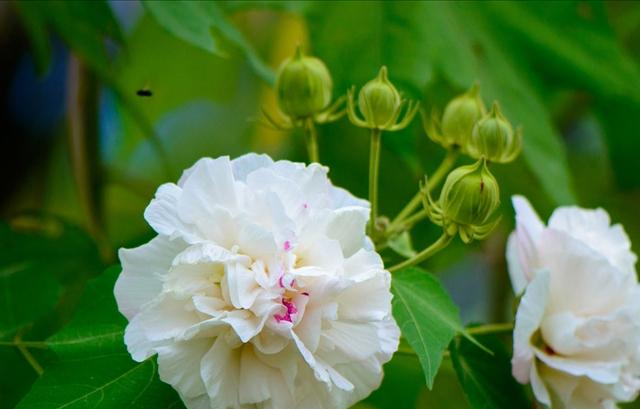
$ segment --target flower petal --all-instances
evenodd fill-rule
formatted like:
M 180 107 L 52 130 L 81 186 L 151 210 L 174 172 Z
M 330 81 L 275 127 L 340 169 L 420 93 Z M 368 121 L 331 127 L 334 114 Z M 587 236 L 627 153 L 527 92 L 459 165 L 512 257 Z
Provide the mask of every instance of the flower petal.
M 157 348 L 158 356 L 158 363 L 160 379 L 169 384 L 179 391 L 181 395 L 187 398 L 193 398 L 206 393 L 202 379 L 200 375 L 200 364 L 204 356 L 211 347 L 213 343 L 208 339 L 198 339 L 168 345 Z
M 162 291 L 162 276 L 166 275 L 176 254 L 183 250 L 186 245 L 181 239 L 171 240 L 164 236 L 157 236 L 148 243 L 133 249 L 120 249 L 118 253 L 123 269 L 115 284 L 114 293 L 120 312 L 130 320 L 139 312 L 141 307 L 157 296 Z
M 249 174 L 257 170 L 257 169 L 269 167 L 275 162 L 266 154 L 262 154 L 248 153 L 232 160 L 231 163 L 234 176 L 236 180 L 244 182 Z
M 634 268 L 637 257 L 631 250 L 631 243 L 622 226 L 618 224 L 611 226 L 608 213 L 602 209 L 584 209 L 574 206 L 557 208 L 549 219 L 549 227 L 565 232 L 603 255 L 616 267 L 629 273 L 635 274 Z
M 514 376 L 520 383 L 528 383 L 531 365 L 533 365 L 534 351 L 531 341 L 532 336 L 540 327 L 544 314 L 549 292 L 549 286 L 550 280 L 548 272 L 543 270 L 537 273 L 536 276 L 527 288 L 521 301 L 516 315 L 513 339 L 514 345 L 513 349 L 512 370 Z
M 240 367 L 240 355 L 241 351 L 239 348 L 233 349 L 226 342 L 223 337 L 218 337 L 212 346 L 202 359 L 201 364 L 200 373 L 206 389 L 211 401 L 211 408 L 236 408 L 238 405 L 238 390 L 237 386 L 239 381 Z

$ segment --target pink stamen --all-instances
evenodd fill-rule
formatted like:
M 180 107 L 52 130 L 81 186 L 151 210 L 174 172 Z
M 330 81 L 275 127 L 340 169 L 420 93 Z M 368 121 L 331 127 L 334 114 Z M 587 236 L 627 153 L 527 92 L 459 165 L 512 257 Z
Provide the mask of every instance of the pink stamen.
M 284 250 L 286 251 L 290 251 L 292 247 L 291 246 L 290 240 L 289 242 L 288 240 L 284 242 Z
M 285 321 L 291 323 L 293 322 L 292 315 L 298 312 L 297 308 L 293 302 L 290 298 L 283 298 L 282 303 L 286 308 L 286 312 L 283 314 L 275 314 L 274 317 L 278 323 Z
M 287 298 L 283 298 L 282 302 L 283 304 L 287 309 L 287 315 L 295 314 L 298 311 L 295 305 L 292 300 Z
M 295 278 L 292 278 L 290 283 L 287 286 L 284 281 L 285 274 L 283 274 L 279 277 L 278 282 L 278 284 L 280 288 L 294 289 L 292 288 L 294 287 L 296 282 Z
M 277 323 L 279 323 L 283 321 L 292 322 L 291 316 L 287 314 L 281 315 L 282 314 L 278 314 L 274 315 L 274 317 L 276 319 Z
M 308 204 L 306 203 L 304 203 L 303 206 L 304 209 L 307 209 L 308 208 Z

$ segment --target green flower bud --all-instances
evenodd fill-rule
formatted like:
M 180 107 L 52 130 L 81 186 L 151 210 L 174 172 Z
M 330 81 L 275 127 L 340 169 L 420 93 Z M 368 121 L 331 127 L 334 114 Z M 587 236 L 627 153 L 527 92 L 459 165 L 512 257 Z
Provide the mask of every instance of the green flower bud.
M 520 130 L 514 131 L 513 127 L 500 111 L 498 103 L 494 102 L 492 110 L 476 123 L 473 129 L 472 135 L 468 145 L 468 151 L 471 156 L 477 159 L 484 158 L 491 162 L 502 163 L 507 163 L 512 161 L 517 157 L 520 152 L 522 144 L 522 139 Z
M 327 108 L 331 100 L 333 83 L 330 74 L 325 64 L 319 59 L 303 55 L 299 46 L 294 56 L 283 63 L 279 71 L 276 82 L 277 100 L 281 111 L 294 120 L 313 116 Z
M 474 164 L 459 167 L 448 175 L 440 195 L 439 204 L 442 214 L 443 225 L 448 233 L 453 234 L 459 230 L 464 241 L 470 241 L 473 237 L 473 233 L 482 230 L 489 222 L 490 218 L 499 205 L 500 201 L 499 184 L 486 165 L 486 161 L 480 160 Z M 465 236 L 470 237 L 470 240 L 465 240 Z
M 354 125 L 365 128 L 387 131 L 398 131 L 407 127 L 413 119 L 418 111 L 419 107 L 419 102 L 415 101 L 408 101 L 403 99 L 398 91 L 388 78 L 386 66 L 382 66 L 377 77 L 364 85 L 358 95 L 358 107 L 364 119 L 359 118 L 357 114 L 354 99 L 355 87 L 348 91 L 348 98 L 347 113 L 350 120 Z M 399 118 L 404 109 L 404 115 L 402 119 Z
M 486 112 L 485 106 L 480 96 L 478 83 L 474 83 L 474 85 L 465 93 L 453 99 L 446 107 L 444 111 L 441 124 L 443 141 L 446 147 L 457 146 L 466 151 L 466 145 L 471 136 L 474 125 Z
M 402 101 L 400 94 L 392 83 L 388 79 L 386 66 L 382 66 L 380 70 L 378 76 L 364 85 L 359 93 L 358 100 L 360 110 L 364 118 L 365 122 L 373 128 L 383 128 L 389 124 L 393 124 L 397 118 L 400 112 Z

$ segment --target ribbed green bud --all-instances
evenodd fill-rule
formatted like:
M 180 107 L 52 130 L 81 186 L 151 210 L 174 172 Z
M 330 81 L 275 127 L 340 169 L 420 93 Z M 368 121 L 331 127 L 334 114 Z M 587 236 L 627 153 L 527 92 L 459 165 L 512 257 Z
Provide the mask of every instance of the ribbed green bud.
M 364 85 L 360 91 L 358 99 L 359 107 L 366 123 L 372 128 L 384 128 L 388 125 L 393 124 L 397 118 L 400 111 L 402 100 L 399 93 L 393 84 L 389 81 L 386 66 L 382 66 L 380 70 L 378 76 Z
M 303 55 L 299 46 L 294 56 L 286 60 L 282 65 L 277 76 L 276 87 L 278 104 L 282 112 L 294 120 L 310 117 L 323 111 L 329 104 L 331 100 L 333 83 L 330 74 L 325 64 L 319 59 Z
M 474 83 L 470 89 L 465 93 L 455 98 L 449 102 L 444 111 L 441 124 L 443 141 L 446 146 L 457 146 L 466 151 L 466 145 L 471 136 L 474 125 L 485 114 L 486 110 L 485 106 L 480 97 L 479 87 L 479 83 Z
M 497 181 L 486 166 L 486 161 L 480 160 L 474 164 L 459 167 L 449 174 L 442 189 L 439 201 L 445 226 L 453 224 L 457 227 L 473 227 L 485 225 L 499 205 L 499 186 Z
M 473 157 L 477 159 L 484 158 L 491 162 L 502 163 L 510 162 L 517 157 L 521 149 L 522 143 L 522 139 L 520 131 L 515 131 L 509 121 L 501 113 L 498 103 L 494 102 L 491 111 L 478 121 L 474 127 L 471 138 L 468 145 L 468 153 Z

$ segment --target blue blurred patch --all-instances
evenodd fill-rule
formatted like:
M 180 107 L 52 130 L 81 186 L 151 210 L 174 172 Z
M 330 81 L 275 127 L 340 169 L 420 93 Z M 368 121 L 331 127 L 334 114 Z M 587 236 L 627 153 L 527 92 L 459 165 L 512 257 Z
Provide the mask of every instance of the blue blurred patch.
M 52 46 L 52 58 L 50 67 L 44 77 L 38 77 L 32 55 L 27 51 L 18 64 L 8 92 L 6 104 L 8 113 L 21 128 L 27 131 L 25 137 L 40 138 L 51 138 L 57 126 L 63 118 L 66 108 L 65 92 L 67 79 L 68 52 L 60 40 L 54 40 Z

